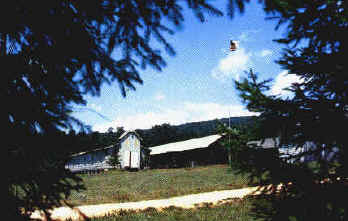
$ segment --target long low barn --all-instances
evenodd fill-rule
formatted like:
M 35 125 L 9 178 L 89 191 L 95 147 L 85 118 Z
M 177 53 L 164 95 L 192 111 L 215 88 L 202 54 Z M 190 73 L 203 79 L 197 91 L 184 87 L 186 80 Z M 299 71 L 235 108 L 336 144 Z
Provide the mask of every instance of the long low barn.
M 118 142 L 113 145 L 103 148 L 96 149 L 71 155 L 71 156 L 65 167 L 73 172 L 93 171 L 104 170 L 102 169 L 114 168 L 108 162 L 112 154 L 116 151 L 118 152 L 118 156 L 119 164 L 117 167 L 124 168 L 136 169 L 140 169 L 144 167 L 143 162 L 144 155 L 143 150 L 140 143 L 141 139 L 139 135 L 134 131 L 128 131 L 121 135 Z
M 265 138 L 264 140 L 252 141 L 248 142 L 248 145 L 253 146 L 257 148 L 270 149 L 274 148 L 278 149 L 279 153 L 279 156 L 285 160 L 290 163 L 294 163 L 296 156 L 297 156 L 303 155 L 298 159 L 300 162 L 306 162 L 313 161 L 320 158 L 329 161 L 334 160 L 337 155 L 338 149 L 339 148 L 333 148 L 333 149 L 329 151 L 324 149 L 319 151 L 320 153 L 316 155 L 317 154 L 309 153 L 314 151 L 317 149 L 316 145 L 312 142 L 305 142 L 303 146 L 299 147 L 285 146 L 280 146 L 279 147 L 280 143 L 279 137 L 274 137 L 276 138 Z M 304 154 L 304 153 L 308 153 L 309 154 Z
M 202 165 L 222 163 L 228 163 L 227 149 L 222 146 L 219 141 L 223 137 L 220 135 L 205 136 L 207 137 L 198 138 L 177 142 L 152 147 L 148 148 L 151 150 L 150 155 L 150 167 L 153 168 L 192 167 L 198 165 Z M 263 140 L 248 142 L 248 145 L 253 146 L 257 149 L 263 149 L 261 156 L 266 157 L 269 155 L 275 154 L 280 157 L 285 159 L 290 163 L 294 161 L 294 159 L 288 159 L 292 157 L 308 151 L 315 150 L 315 145 L 311 142 L 306 142 L 301 148 L 291 147 L 279 147 L 279 138 L 267 138 Z M 321 151 L 321 156 L 328 160 L 333 159 L 337 148 L 330 152 Z M 315 155 L 305 155 L 300 158 L 301 163 L 315 160 Z
M 73 154 L 68 162 L 65 166 L 66 169 L 68 169 L 73 172 L 90 171 L 100 170 L 104 169 L 113 168 L 108 163 L 109 156 L 111 155 L 114 149 L 114 146 L 108 146 L 110 147 L 101 148 L 90 151 L 77 153 L 78 154 Z
M 218 141 L 223 136 L 219 135 L 212 135 L 204 137 L 192 139 L 184 141 L 176 142 L 152 147 L 148 148 L 151 150 L 150 155 L 150 167 L 153 168 L 192 167 L 198 165 L 203 165 L 221 163 L 227 163 L 226 149 L 221 146 Z

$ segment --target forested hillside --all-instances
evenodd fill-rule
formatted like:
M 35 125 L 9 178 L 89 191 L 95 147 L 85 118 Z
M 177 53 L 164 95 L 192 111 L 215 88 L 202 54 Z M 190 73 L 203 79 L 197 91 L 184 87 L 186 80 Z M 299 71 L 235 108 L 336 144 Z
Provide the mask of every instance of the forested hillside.
M 180 125 L 171 125 L 167 123 L 160 125 L 156 125 L 149 129 L 139 129 L 135 131 L 142 137 L 142 146 L 148 147 L 179 141 L 211 135 L 217 133 L 216 127 L 217 127 L 219 121 L 227 125 L 230 122 L 231 126 L 238 126 L 250 124 L 253 118 L 249 117 L 231 117 L 230 120 L 227 118 L 218 119 L 205 121 L 188 123 Z M 119 127 L 115 128 L 109 128 L 106 133 L 101 133 L 93 131 L 87 133 L 83 132 L 77 133 L 75 131 L 71 131 L 67 134 L 56 134 L 59 136 L 62 143 L 62 151 L 66 153 L 73 153 L 91 150 L 116 144 L 121 134 L 125 131 L 123 127 Z
M 223 119 L 218 119 L 206 121 L 188 123 L 180 125 L 172 126 L 168 124 L 156 125 L 150 129 L 144 130 L 137 130 L 143 139 L 143 146 L 148 147 L 164 144 L 177 141 L 181 141 L 189 139 L 202 137 L 214 134 L 218 133 L 217 132 L 216 128 L 219 121 L 227 125 L 229 124 L 229 118 L 221 118 Z M 230 122 L 231 126 L 244 125 L 251 121 L 252 117 L 231 117 Z

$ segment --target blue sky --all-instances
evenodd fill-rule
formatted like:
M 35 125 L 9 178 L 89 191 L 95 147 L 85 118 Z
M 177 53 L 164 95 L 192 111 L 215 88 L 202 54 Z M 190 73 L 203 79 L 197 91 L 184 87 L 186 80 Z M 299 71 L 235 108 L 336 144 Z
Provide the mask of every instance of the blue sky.
M 143 85 L 137 84 L 136 91 L 129 91 L 125 99 L 121 94 L 116 81 L 113 85 L 103 85 L 100 97 L 94 97 L 86 96 L 88 110 L 92 109 L 108 119 L 101 117 L 93 111 L 77 111 L 73 115 L 96 131 L 104 132 L 110 127 L 114 128 L 122 126 L 126 129 L 145 129 L 157 124 L 168 123 L 175 125 L 190 122 L 200 121 L 232 116 L 246 116 L 255 114 L 247 111 L 241 102 L 233 85 L 233 79 L 239 79 L 245 77 L 245 71 L 251 68 L 258 73 L 261 79 L 275 78 L 270 93 L 279 94 L 286 96 L 286 92 L 281 89 L 287 87 L 293 82 L 298 80 L 295 75 L 287 75 L 286 70 L 282 70 L 274 61 L 279 58 L 282 46 L 272 41 L 284 34 L 285 27 L 275 31 L 276 21 L 265 20 L 266 16 L 260 4 L 254 3 L 247 4 L 244 14 L 237 14 L 232 20 L 226 16 L 222 17 L 207 16 L 207 21 L 202 23 L 188 10 L 184 10 L 185 21 L 182 29 L 176 31 L 175 35 L 168 35 L 167 40 L 175 48 L 176 56 L 169 56 L 163 49 L 162 54 L 167 63 L 161 73 L 149 67 L 145 70 L 140 70 L 141 76 L 144 81 Z M 239 49 L 234 52 L 229 52 L 229 43 L 230 39 L 239 41 Z M 225 12 L 226 1 L 217 1 L 216 6 Z

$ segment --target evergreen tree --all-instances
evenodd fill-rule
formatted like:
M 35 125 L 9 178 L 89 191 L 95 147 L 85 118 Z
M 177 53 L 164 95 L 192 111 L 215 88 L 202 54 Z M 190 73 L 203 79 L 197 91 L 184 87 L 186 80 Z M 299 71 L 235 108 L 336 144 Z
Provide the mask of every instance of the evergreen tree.
M 123 127 L 117 127 L 116 132 L 116 136 L 118 140 L 120 136 L 125 132 L 126 132 Z
M 281 57 L 277 62 L 290 74 L 300 76 L 300 81 L 292 84 L 288 90 L 292 91 L 293 95 L 286 98 L 279 95 L 270 95 L 266 92 L 270 89 L 270 80 L 259 81 L 256 75 L 251 69 L 247 78 L 236 82 L 236 88 L 239 92 L 248 109 L 260 113 L 260 131 L 264 138 L 272 136 L 281 136 L 280 147 L 302 147 L 306 142 L 310 142 L 314 147 L 303 153 L 297 154 L 294 158 L 296 163 L 290 164 L 272 158 L 273 164 L 269 164 L 267 170 L 272 183 L 292 183 L 287 185 L 288 191 L 283 193 L 280 198 L 276 195 L 267 197 L 268 201 L 272 205 L 260 204 L 256 206 L 256 217 L 262 217 L 266 216 L 270 220 L 346 220 L 348 210 L 345 200 L 348 195 L 344 179 L 348 176 L 348 157 L 347 150 L 348 140 L 346 136 L 348 121 L 348 65 L 346 61 L 348 56 L 348 1 L 330 0 L 311 1 L 307 0 L 295 1 L 273 1 L 274 5 L 266 4 L 265 10 L 276 15 L 272 19 L 278 19 L 279 25 L 286 24 L 288 28 L 286 36 L 276 41 L 286 46 Z M 315 154 L 315 164 L 305 164 L 298 161 L 301 157 Z M 259 178 L 263 167 L 243 168 L 251 172 Z M 327 159 L 328 153 L 337 156 L 331 161 Z M 264 164 L 268 164 L 269 160 L 264 160 Z
M 109 127 L 107 131 L 107 133 L 112 134 L 114 132 L 114 128 L 113 127 Z
M 110 157 L 109 158 L 107 162 L 110 166 L 115 167 L 119 166 L 120 163 L 119 158 L 119 152 L 120 146 L 121 145 L 118 144 L 114 145 L 113 150 Z
M 165 124 L 157 125 L 153 126 L 150 131 L 150 137 L 146 137 L 148 138 L 151 146 L 155 146 L 169 143 L 174 141 L 176 137 L 177 132 L 176 128 L 172 126 L 168 123 L 163 123 Z
M 257 76 L 251 69 L 248 78 L 236 83 L 236 87 L 242 99 L 246 103 L 249 110 L 259 112 L 262 123 L 261 131 L 268 132 L 264 136 L 276 136 L 280 134 L 282 139 L 282 144 L 301 147 L 307 142 L 313 142 L 317 148 L 305 154 L 316 154 L 319 158 L 321 177 L 327 177 L 332 166 L 320 155 L 323 151 L 332 152 L 334 148 L 339 148 L 339 168 L 336 168 L 337 176 L 347 176 L 347 148 L 348 140 L 344 132 L 348 122 L 348 67 L 346 62 L 348 41 L 346 37 L 348 33 L 348 24 L 347 3 L 342 1 L 284 1 L 283 5 L 279 7 L 280 23 L 287 23 L 289 29 L 285 37 L 276 41 L 280 43 L 294 46 L 284 49 L 282 58 L 277 62 L 291 74 L 298 75 L 302 81 L 294 83 L 289 90 L 295 93 L 293 97 L 284 98 L 276 95 L 268 95 L 264 93 L 270 88 L 269 81 L 258 81 Z
M 228 156 L 227 156 L 229 164 L 232 168 L 236 168 L 234 164 L 237 164 L 239 160 L 239 156 L 238 158 L 240 152 L 245 151 L 245 148 L 247 148 L 247 142 L 251 140 L 251 137 L 248 137 L 246 131 L 242 131 L 242 128 L 226 126 L 226 125 L 220 122 L 219 122 L 217 126 L 217 130 L 223 137 L 222 141 L 221 142 L 222 146 L 226 148 L 227 150 Z
M 59 179 L 65 174 L 61 172 L 54 180 L 34 179 L 33 171 L 37 172 L 41 162 L 47 172 L 63 167 L 63 160 L 59 167 L 44 163 L 46 158 L 39 157 L 35 164 L 22 165 L 23 153 L 30 153 L 30 149 L 39 145 L 41 150 L 52 149 L 46 152 L 54 154 L 53 150 L 61 148 L 55 140 L 45 147 L 42 142 L 32 141 L 37 134 L 55 134 L 57 130 L 72 129 L 74 123 L 84 129 L 83 124 L 71 115 L 75 106 L 85 104 L 84 95 L 99 96 L 102 84 L 117 81 L 122 94 L 126 96 L 126 89 L 135 90 L 135 84 L 142 82 L 138 69 L 150 66 L 160 71 L 166 64 L 159 50 L 155 50 L 150 42 L 153 37 L 159 41 L 166 51 L 173 56 L 175 52 L 165 39 L 164 34 L 174 34 L 173 28 L 180 27 L 184 19 L 182 5 L 173 0 L 131 0 L 102 0 L 78 0 L 74 1 L 58 0 L 41 1 L 5 0 L 0 8 L 0 36 L 1 98 L 3 103 L 1 125 L 5 134 L 1 156 L 5 159 L 12 159 L 12 165 L 18 165 L 18 168 L 10 168 L 5 175 L 6 195 L 9 199 L 10 214 L 21 214 L 18 208 L 22 207 L 30 210 L 36 206 L 45 209 L 60 203 L 60 192 L 69 187 L 60 183 Z M 187 5 L 202 22 L 206 13 L 219 16 L 223 14 L 203 0 L 188 0 L 181 3 Z M 21 202 L 13 191 L 13 185 L 20 185 L 26 194 Z M 49 189 L 56 199 L 48 197 L 49 191 L 42 191 L 37 187 Z M 32 202 L 27 206 L 25 202 Z

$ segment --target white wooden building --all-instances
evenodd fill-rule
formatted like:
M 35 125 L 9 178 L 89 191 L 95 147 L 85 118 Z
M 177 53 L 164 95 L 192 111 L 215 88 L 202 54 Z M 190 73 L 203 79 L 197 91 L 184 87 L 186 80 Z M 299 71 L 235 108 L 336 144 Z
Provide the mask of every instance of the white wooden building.
M 134 131 L 130 131 L 126 132 L 120 136 L 120 141 L 119 158 L 121 168 L 133 168 L 140 169 L 141 167 L 141 145 L 140 143 L 141 139 L 139 135 Z
M 108 161 L 113 152 L 118 148 L 118 153 L 120 165 L 120 168 L 130 168 L 141 169 L 141 138 L 136 132 L 132 131 L 128 131 L 120 135 L 119 142 L 113 145 L 107 147 L 79 153 L 73 154 L 68 162 L 65 167 L 73 172 L 94 171 L 112 168 L 108 163 Z

